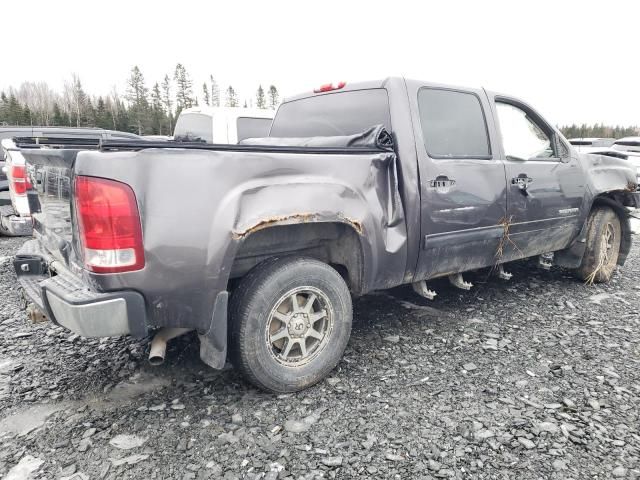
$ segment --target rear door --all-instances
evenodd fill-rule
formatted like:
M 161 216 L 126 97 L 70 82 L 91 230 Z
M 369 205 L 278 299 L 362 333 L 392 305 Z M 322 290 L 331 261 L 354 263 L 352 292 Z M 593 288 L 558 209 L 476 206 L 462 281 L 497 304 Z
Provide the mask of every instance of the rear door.
M 499 153 L 505 164 L 508 185 L 507 194 L 507 219 L 509 224 L 510 248 L 505 254 L 512 258 L 536 255 L 565 248 L 574 237 L 580 227 L 581 210 L 585 193 L 584 176 L 579 160 L 570 156 L 568 147 L 552 127 L 528 105 L 512 98 L 493 96 L 493 102 L 501 139 Z
M 416 280 L 493 265 L 503 230 L 501 223 L 506 215 L 506 193 L 505 172 L 502 160 L 494 154 L 496 147 L 494 139 L 488 133 L 494 131 L 493 121 L 484 91 L 443 88 L 435 86 L 419 85 L 414 88 L 409 87 L 410 98 L 415 94 L 414 132 L 419 165 L 421 200 L 422 247 L 419 256 Z

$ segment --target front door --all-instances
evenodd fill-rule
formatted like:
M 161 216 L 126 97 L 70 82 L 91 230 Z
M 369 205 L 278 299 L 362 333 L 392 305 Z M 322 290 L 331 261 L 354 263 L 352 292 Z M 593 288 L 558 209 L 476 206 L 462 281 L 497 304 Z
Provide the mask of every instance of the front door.
M 540 116 L 527 105 L 512 99 L 497 97 L 494 103 L 502 142 L 501 155 L 505 164 L 507 180 L 507 219 L 509 226 L 509 248 L 504 254 L 510 259 L 536 255 L 565 248 L 579 230 L 580 211 L 585 193 L 584 176 L 577 158 L 570 158 L 568 148 L 552 127 Z
M 416 91 L 418 112 L 414 114 L 414 132 L 418 151 L 421 197 L 421 217 L 422 243 L 415 280 L 426 279 L 466 270 L 493 265 L 503 231 L 502 222 L 506 214 L 506 188 L 504 164 L 494 153 L 497 146 L 487 132 L 493 131 L 493 122 L 486 94 L 480 90 L 461 90 L 423 86 Z

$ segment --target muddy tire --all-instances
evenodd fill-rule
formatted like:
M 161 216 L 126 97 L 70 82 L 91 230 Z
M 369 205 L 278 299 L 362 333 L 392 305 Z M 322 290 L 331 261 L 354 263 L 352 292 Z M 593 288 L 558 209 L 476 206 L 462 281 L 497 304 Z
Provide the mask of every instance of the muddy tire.
M 621 225 L 619 217 L 610 207 L 597 207 L 592 210 L 588 219 L 585 253 L 581 265 L 576 271 L 576 275 L 581 279 L 589 283 L 605 283 L 610 280 L 616 268 L 621 244 Z
M 243 278 L 231 297 L 230 312 L 230 359 L 249 382 L 264 390 L 281 393 L 299 391 L 317 383 L 328 375 L 340 361 L 350 336 L 352 320 L 352 303 L 348 287 L 339 273 L 328 265 L 314 259 L 302 257 L 271 258 L 258 265 Z

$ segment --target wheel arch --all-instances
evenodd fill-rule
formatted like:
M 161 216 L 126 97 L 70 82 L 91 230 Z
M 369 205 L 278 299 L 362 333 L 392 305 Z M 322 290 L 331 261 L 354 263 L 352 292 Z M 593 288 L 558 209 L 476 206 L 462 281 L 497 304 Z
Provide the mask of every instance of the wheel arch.
M 300 255 L 307 256 L 329 264 L 343 276 L 352 294 L 359 295 L 366 292 L 365 269 L 371 255 L 361 224 L 357 221 L 345 218 L 328 221 L 319 221 L 314 215 L 295 215 L 266 220 L 261 222 L 241 236 L 236 237 L 239 243 L 230 271 L 230 282 L 239 279 L 257 265 L 272 256 Z

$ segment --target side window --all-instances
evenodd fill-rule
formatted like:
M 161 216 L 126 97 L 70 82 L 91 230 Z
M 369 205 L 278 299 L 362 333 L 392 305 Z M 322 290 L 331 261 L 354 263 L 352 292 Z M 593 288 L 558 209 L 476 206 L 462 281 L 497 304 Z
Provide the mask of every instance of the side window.
M 538 158 L 554 158 L 555 154 L 551 139 L 547 133 L 523 110 L 513 105 L 502 102 L 497 102 L 496 105 L 504 151 L 507 159 L 520 160 L 528 160 Z
M 238 117 L 236 121 L 237 133 L 237 142 L 249 138 L 260 138 L 269 136 L 269 130 L 271 126 L 272 120 L 268 118 Z
M 479 99 L 472 93 L 429 88 L 422 88 L 418 94 L 418 103 L 421 126 L 426 149 L 429 155 L 434 158 L 490 158 L 491 154 L 485 118 Z

